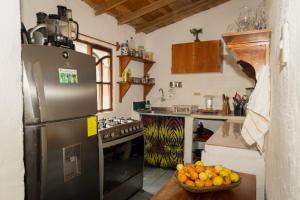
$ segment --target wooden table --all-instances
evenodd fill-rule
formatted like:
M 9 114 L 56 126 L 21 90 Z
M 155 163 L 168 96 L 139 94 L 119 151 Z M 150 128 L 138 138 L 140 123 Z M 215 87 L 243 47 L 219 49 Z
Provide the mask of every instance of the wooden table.
M 231 190 L 225 191 L 214 192 L 206 193 L 202 193 L 196 194 L 188 192 L 184 190 L 177 184 L 174 176 L 169 180 L 151 200 L 256 200 L 256 177 L 257 176 L 243 173 L 240 173 L 242 180 L 241 184 L 237 187 Z

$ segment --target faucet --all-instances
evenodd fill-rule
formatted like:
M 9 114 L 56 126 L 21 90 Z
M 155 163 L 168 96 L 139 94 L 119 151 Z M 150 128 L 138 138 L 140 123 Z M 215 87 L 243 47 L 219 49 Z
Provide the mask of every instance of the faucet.
M 161 102 L 164 102 L 166 100 L 164 96 L 164 92 L 162 88 L 159 88 L 159 92 L 163 93 L 162 94 L 161 98 Z

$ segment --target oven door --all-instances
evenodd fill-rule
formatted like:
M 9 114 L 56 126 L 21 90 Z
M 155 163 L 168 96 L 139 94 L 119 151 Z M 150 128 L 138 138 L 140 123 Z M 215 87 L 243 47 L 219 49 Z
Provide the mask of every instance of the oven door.
M 144 140 L 143 131 L 138 133 L 122 138 L 102 144 L 102 148 L 100 154 L 100 173 L 101 193 L 101 199 L 112 199 L 116 200 L 121 199 L 125 199 L 140 189 L 142 189 L 143 179 L 142 181 L 143 175 L 144 151 Z

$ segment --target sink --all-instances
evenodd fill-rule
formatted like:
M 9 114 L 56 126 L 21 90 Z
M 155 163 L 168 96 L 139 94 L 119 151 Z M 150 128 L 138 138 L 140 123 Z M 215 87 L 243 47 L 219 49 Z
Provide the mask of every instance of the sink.
M 150 113 L 154 113 L 155 115 L 155 113 L 160 114 L 168 114 L 173 113 L 173 111 L 172 107 L 152 107 L 151 110 L 143 110 L 142 112 Z

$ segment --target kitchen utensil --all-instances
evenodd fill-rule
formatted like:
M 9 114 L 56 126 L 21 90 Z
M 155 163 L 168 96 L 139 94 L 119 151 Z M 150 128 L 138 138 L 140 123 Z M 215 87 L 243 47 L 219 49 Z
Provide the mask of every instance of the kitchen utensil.
M 230 108 L 229 101 L 229 97 L 224 94 L 222 96 L 223 101 L 222 112 L 224 115 L 229 115 L 231 113 Z

